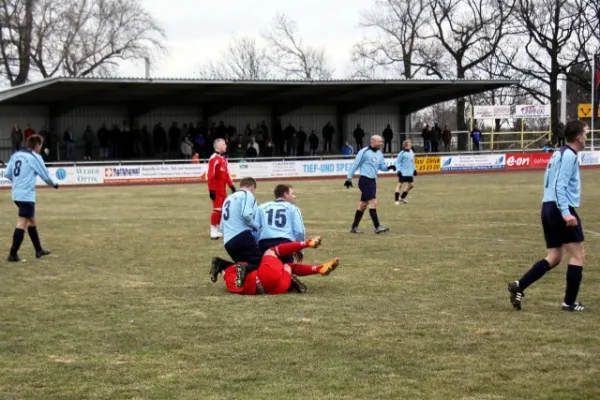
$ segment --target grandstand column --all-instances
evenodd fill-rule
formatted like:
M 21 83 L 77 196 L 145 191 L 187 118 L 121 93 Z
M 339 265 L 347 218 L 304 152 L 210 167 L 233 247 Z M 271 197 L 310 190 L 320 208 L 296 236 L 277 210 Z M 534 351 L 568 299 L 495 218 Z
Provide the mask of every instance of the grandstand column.
M 344 120 L 344 115 L 341 111 L 339 107 L 337 107 L 336 110 L 336 132 L 338 133 L 337 148 L 337 153 L 342 148 L 346 139 L 347 132 L 345 131 Z M 334 153 L 336 153 L 335 150 Z

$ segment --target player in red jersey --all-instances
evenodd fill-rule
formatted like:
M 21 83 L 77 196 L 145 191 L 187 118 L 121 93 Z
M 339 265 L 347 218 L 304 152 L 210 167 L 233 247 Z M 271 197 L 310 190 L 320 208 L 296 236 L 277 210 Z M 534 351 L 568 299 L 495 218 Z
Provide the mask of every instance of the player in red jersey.
M 224 139 L 215 139 L 214 146 L 215 153 L 210 157 L 208 167 L 207 176 L 209 195 L 213 204 L 213 208 L 210 219 L 211 227 L 210 235 L 212 240 L 217 240 L 223 236 L 219 229 L 221 217 L 222 208 L 224 201 L 227 196 L 226 185 L 231 189 L 232 193 L 236 191 L 229 173 L 227 160 L 224 156 L 227 149 L 227 145 Z
M 284 243 L 269 249 L 264 254 L 258 269 L 248 274 L 242 286 L 238 287 L 235 282 L 239 265 L 216 257 L 213 258 L 210 273 L 211 280 L 216 283 L 219 273 L 223 272 L 223 277 L 227 290 L 232 293 L 248 295 L 265 294 L 284 294 L 291 291 L 303 293 L 307 290 L 306 286 L 297 279 L 296 275 L 301 276 L 318 274 L 326 276 L 336 269 L 339 264 L 339 258 L 335 258 L 325 264 L 316 266 L 290 263 L 283 264 L 279 257 L 291 255 L 300 251 L 305 248 L 318 248 L 323 238 L 319 236 L 307 241 Z

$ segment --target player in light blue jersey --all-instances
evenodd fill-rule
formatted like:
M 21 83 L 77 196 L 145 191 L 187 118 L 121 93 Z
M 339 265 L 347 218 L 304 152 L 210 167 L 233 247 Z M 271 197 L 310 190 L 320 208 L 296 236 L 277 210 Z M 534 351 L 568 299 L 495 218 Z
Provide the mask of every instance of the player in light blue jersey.
M 417 176 L 417 172 L 414 161 L 414 153 L 412 150 L 412 145 L 410 140 L 405 140 L 402 145 L 402 149 L 398 155 L 395 164 L 397 170 L 398 182 L 395 193 L 395 204 L 398 205 L 400 200 L 405 203 L 409 203 L 406 199 L 409 191 L 413 189 L 414 185 L 414 177 Z M 400 196 L 400 192 L 404 184 L 407 185 Z
M 553 154 L 547 166 L 544 178 L 544 193 L 542 203 L 541 217 L 547 250 L 547 256 L 538 262 L 517 281 L 509 282 L 510 301 L 515 309 L 521 310 L 524 290 L 542 277 L 547 272 L 560 264 L 564 248 L 569 256 L 569 263 L 566 274 L 566 289 L 562 309 L 566 311 L 582 311 L 586 308 L 576 300 L 581 282 L 584 260 L 584 235 L 581 221 L 575 209 L 580 206 L 580 197 L 581 187 L 577 152 L 584 150 L 589 126 L 583 121 L 576 120 L 567 123 L 564 129 L 566 144 Z
M 8 258 L 8 262 L 17 262 L 24 261 L 17 255 L 24 238 L 26 228 L 35 248 L 37 259 L 50 254 L 51 252 L 42 248 L 37 230 L 35 217 L 36 183 L 38 175 L 46 184 L 58 189 L 59 185 L 50 175 L 39 153 L 43 146 L 43 138 L 38 135 L 32 135 L 27 140 L 27 149 L 16 152 L 11 157 L 6 167 L 5 177 L 12 182 L 12 199 L 18 208 L 18 218 L 16 227 L 13 234 L 13 241 Z
M 243 178 L 240 182 L 240 189 L 227 197 L 223 205 L 220 226 L 223 237 L 225 249 L 229 255 L 238 266 L 236 284 L 240 288 L 243 284 L 246 274 L 256 270 L 259 266 L 263 255 L 252 232 L 260 228 L 255 224 L 254 219 L 257 208 L 257 202 L 254 194 L 257 184 L 253 178 Z M 210 278 L 216 280 L 216 276 Z
M 387 166 L 381 149 L 383 146 L 383 141 L 380 135 L 375 135 L 370 138 L 370 145 L 360 150 L 357 155 L 351 167 L 344 185 L 348 188 L 352 187 L 352 178 L 358 170 L 360 174 L 358 185 L 361 192 L 361 196 L 351 229 L 351 233 L 362 233 L 357 229 L 366 208 L 369 207 L 369 213 L 375 227 L 375 233 L 378 234 L 389 231 L 387 227 L 380 225 L 376 209 L 377 205 L 376 192 L 376 182 L 379 171 L 397 170 L 395 166 Z
M 260 205 L 256 214 L 255 222 L 259 229 L 255 235 L 258 241 L 259 247 L 263 253 L 270 248 L 277 246 L 282 243 L 301 242 L 305 240 L 305 229 L 300 209 L 295 205 L 296 201 L 296 196 L 294 188 L 290 185 L 282 184 L 278 184 L 274 190 L 275 200 Z M 280 258 L 282 262 L 287 263 L 293 262 L 293 256 L 289 255 Z M 302 257 L 302 252 L 295 254 L 300 263 Z

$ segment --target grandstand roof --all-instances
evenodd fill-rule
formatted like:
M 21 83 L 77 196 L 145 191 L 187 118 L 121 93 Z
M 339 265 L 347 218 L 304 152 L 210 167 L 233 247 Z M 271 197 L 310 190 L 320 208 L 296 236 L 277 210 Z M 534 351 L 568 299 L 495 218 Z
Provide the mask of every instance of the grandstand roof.
M 278 108 L 291 109 L 306 105 L 334 105 L 349 112 L 374 104 L 397 104 L 406 112 L 413 112 L 429 105 L 519 83 L 511 80 L 338 80 L 316 81 L 288 80 L 248 81 L 226 80 L 117 78 L 76 78 L 56 77 L 19 86 L 0 92 L 0 105 L 41 105 L 53 108 L 71 108 L 86 105 L 124 105 L 151 108 L 161 105 L 196 105 L 216 109 L 245 105 L 266 105 Z

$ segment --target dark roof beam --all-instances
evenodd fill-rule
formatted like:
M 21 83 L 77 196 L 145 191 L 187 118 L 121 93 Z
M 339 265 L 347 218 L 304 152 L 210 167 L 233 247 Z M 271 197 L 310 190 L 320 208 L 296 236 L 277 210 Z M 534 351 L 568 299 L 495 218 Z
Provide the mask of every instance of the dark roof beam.
M 290 112 L 307 105 L 324 104 L 330 102 L 332 98 L 351 94 L 355 94 L 365 90 L 380 86 L 379 85 L 369 84 L 370 85 L 352 86 L 351 87 L 345 86 L 332 90 L 309 95 L 290 102 L 273 105 L 273 111 L 276 116 L 282 116 Z

